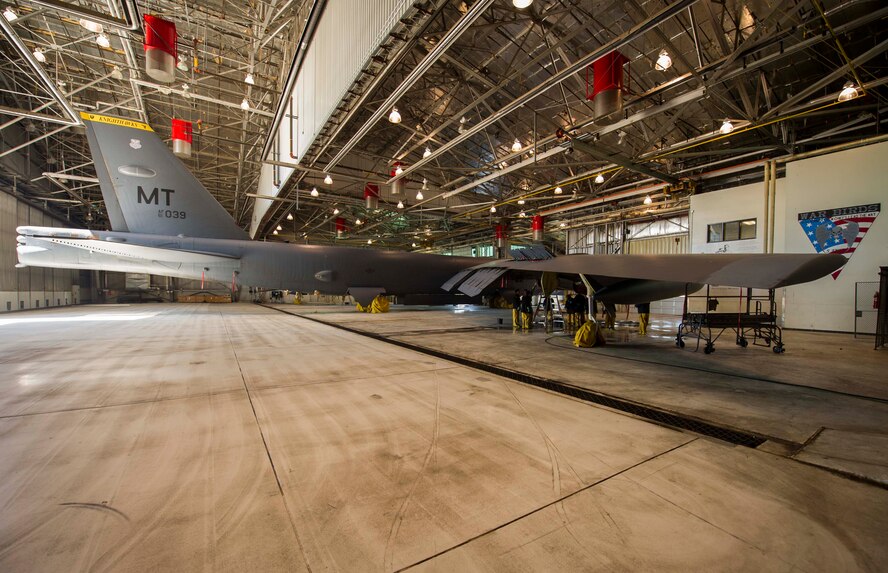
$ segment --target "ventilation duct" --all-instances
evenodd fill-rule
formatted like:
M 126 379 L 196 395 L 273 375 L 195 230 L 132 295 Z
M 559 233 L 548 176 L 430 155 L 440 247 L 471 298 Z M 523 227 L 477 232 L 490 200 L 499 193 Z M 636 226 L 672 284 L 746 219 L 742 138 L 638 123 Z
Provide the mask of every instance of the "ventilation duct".
M 623 66 L 628 60 L 618 51 L 613 51 L 593 62 L 593 89 L 590 97 L 588 90 L 588 77 L 587 81 L 587 99 L 593 99 L 595 119 L 599 120 L 623 109 Z

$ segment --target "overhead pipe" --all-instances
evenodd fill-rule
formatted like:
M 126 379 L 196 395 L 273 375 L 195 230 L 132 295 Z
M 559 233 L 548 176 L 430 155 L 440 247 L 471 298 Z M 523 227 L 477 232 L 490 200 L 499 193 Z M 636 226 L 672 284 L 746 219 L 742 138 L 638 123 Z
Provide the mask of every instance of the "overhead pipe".
M 770 170 L 771 174 L 769 187 L 770 187 L 769 209 L 768 220 L 769 224 L 767 228 L 768 238 L 767 242 L 769 250 L 766 252 L 773 253 L 774 251 L 775 221 L 776 191 L 777 175 L 777 165 L 776 160 L 772 160 Z
M 769 253 L 769 249 L 768 236 L 767 232 L 768 226 L 770 190 L 771 164 L 769 161 L 764 163 L 763 169 L 764 171 L 764 178 L 763 223 L 763 229 L 765 230 L 763 240 L 763 253 Z
M 268 159 L 273 143 L 287 110 L 287 102 L 290 98 L 310 44 L 320 19 L 327 4 L 327 0 L 314 0 L 301 35 L 297 44 L 297 51 L 289 71 L 274 114 L 269 114 L 274 118 L 267 132 L 269 135 L 259 156 L 260 160 Z
M 487 9 L 495 0 L 478 0 L 472 7 L 447 33 L 409 74 L 374 112 L 371 116 L 341 149 L 326 166 L 324 170 L 329 170 L 336 166 L 360 141 L 373 127 L 447 50 Z
M 83 125 L 79 115 L 73 108 L 41 65 L 35 58 L 32 53 L 14 31 L 11 24 L 4 18 L 0 18 L 0 27 L 9 40 L 38 77 L 43 88 L 52 95 L 53 99 L 61 106 L 64 112 L 71 120 L 67 122 L 58 122 L 70 127 Z
M 700 0 L 679 0 L 633 28 L 583 57 L 561 71 L 504 106 L 495 113 L 476 124 L 434 151 L 427 157 L 421 159 L 398 175 L 385 183 L 391 184 L 398 177 L 404 177 L 448 151 L 501 119 L 554 86 L 561 83 L 604 55 L 620 48 L 638 39 L 645 33 L 676 14 Z

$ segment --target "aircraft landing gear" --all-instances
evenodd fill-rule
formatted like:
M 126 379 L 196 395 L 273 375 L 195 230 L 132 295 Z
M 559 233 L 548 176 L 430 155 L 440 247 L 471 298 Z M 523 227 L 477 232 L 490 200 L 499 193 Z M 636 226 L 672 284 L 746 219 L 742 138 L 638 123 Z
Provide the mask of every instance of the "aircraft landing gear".
M 709 341 L 704 348 L 704 353 L 706 354 L 710 354 L 714 352 L 715 351 L 714 344 L 710 342 Z

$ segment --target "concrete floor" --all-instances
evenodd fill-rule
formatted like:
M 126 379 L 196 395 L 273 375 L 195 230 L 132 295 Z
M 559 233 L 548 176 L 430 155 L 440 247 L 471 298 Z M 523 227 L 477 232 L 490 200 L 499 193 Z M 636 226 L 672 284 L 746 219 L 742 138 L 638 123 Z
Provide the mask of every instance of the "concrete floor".
M 253 305 L 149 305 L 65 308 L 0 316 L 0 571 L 299 570 L 589 570 L 876 571 L 888 569 L 888 490 L 811 466 L 844 447 L 856 461 L 883 468 L 866 436 L 885 437 L 884 389 L 878 382 L 854 387 L 855 399 L 839 379 L 856 369 L 824 361 L 836 375 L 816 388 L 793 383 L 793 355 L 809 343 L 788 339 L 786 356 L 751 348 L 755 376 L 736 378 L 736 364 L 746 364 L 727 348 L 707 357 L 627 336 L 595 353 L 571 350 L 559 337 L 477 329 L 496 322 L 496 312 L 397 311 L 380 317 L 335 308 L 297 308 L 298 312 L 461 352 L 634 395 L 647 387 L 652 402 L 676 405 L 768 431 L 783 445 L 811 437 L 806 459 L 732 445 L 663 426 L 321 324 Z M 664 390 L 678 378 L 697 381 L 697 387 L 675 386 L 683 402 Z M 872 368 L 886 364 L 880 353 Z

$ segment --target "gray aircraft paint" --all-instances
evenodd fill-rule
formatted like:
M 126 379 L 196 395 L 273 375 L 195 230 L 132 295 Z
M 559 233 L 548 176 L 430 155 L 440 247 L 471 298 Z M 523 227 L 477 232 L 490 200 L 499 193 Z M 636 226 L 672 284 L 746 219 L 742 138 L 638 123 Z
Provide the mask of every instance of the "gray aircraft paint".
M 461 280 L 447 281 L 459 272 L 472 267 L 502 266 L 518 279 L 544 271 L 557 272 L 563 285 L 571 286 L 579 273 L 586 275 L 600 288 L 602 302 L 647 302 L 681 294 L 686 284 L 714 284 L 771 288 L 818 279 L 846 262 L 841 255 L 760 255 L 566 256 L 540 261 L 507 261 L 323 245 L 299 245 L 251 241 L 222 207 L 147 125 L 134 121 L 82 113 L 87 129 L 87 136 L 114 232 L 32 227 L 19 227 L 17 254 L 21 265 L 147 273 L 231 282 L 234 287 L 242 285 L 334 294 L 352 293 L 365 305 L 376 294 L 442 294 L 444 284 L 460 286 Z M 495 278 L 471 292 L 493 291 L 503 279 Z

